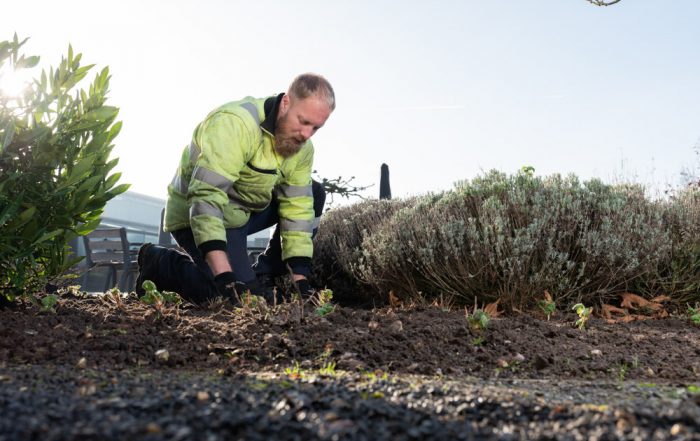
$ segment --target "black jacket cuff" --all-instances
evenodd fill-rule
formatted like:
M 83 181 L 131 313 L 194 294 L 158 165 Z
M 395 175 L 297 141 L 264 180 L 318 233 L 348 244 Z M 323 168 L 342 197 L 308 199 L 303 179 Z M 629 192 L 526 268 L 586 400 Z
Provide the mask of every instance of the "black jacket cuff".
M 291 268 L 293 273 L 310 277 L 311 273 L 311 265 L 312 259 L 308 257 L 291 257 L 285 261 Z
M 221 240 L 213 240 L 204 242 L 198 247 L 203 256 L 206 256 L 207 253 L 211 251 L 218 250 L 226 252 L 227 249 L 226 242 Z

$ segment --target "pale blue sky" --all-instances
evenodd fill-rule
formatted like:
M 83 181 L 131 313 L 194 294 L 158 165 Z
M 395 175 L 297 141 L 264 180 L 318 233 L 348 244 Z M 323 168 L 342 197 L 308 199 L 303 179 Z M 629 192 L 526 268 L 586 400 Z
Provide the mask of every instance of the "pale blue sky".
M 512 173 L 524 165 L 533 165 L 538 175 L 575 173 L 584 178 L 599 177 L 609 181 L 622 177 L 645 183 L 678 185 L 681 169 L 697 164 L 693 148 L 700 138 L 700 1 L 625 0 L 608 8 L 595 7 L 584 0 L 400 1 L 223 1 L 121 1 L 105 7 L 103 1 L 32 1 L 3 3 L 3 39 L 11 39 L 13 31 L 28 38 L 27 51 L 42 56 L 42 66 L 56 65 L 70 42 L 87 63 L 110 66 L 112 77 L 110 104 L 120 107 L 124 126 L 115 148 L 124 182 L 131 182 L 133 191 L 164 198 L 182 150 L 197 123 L 215 106 L 250 95 L 265 96 L 284 91 L 295 74 L 311 70 L 325 75 L 335 87 L 339 107 L 315 137 L 317 170 L 325 177 L 356 176 L 357 184 L 377 184 L 367 195 L 377 196 L 380 163 L 389 163 L 395 197 L 449 189 L 453 183 L 493 168 Z

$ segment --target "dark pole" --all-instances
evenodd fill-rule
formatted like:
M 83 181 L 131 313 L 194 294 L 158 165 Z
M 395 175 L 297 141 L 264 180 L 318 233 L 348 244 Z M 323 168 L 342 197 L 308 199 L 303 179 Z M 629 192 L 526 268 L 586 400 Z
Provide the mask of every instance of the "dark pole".
M 380 190 L 379 199 L 391 199 L 391 193 L 389 173 L 389 169 L 387 164 L 383 163 L 381 167 Z

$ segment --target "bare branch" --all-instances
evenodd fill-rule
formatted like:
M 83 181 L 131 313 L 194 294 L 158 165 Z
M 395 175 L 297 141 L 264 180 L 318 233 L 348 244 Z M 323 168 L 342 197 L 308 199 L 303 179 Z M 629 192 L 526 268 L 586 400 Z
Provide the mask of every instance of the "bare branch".
M 610 6 L 617 3 L 621 1 L 622 0 L 586 0 L 596 6 Z

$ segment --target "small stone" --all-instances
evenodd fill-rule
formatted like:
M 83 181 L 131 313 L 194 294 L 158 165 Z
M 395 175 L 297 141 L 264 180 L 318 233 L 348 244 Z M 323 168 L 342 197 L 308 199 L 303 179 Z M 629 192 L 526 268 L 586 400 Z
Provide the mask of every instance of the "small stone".
M 197 393 L 197 400 L 201 402 L 208 401 L 209 401 L 210 397 L 209 393 L 205 391 L 200 391 L 198 392 Z
M 597 349 L 594 349 L 590 351 L 591 355 L 594 356 L 599 357 L 603 355 L 601 350 Z
M 519 353 L 518 353 L 514 356 L 513 360 L 517 361 L 518 362 L 524 362 L 526 358 L 525 357 L 525 356 Z
M 378 322 L 373 320 L 368 323 L 368 328 L 373 331 L 378 329 L 380 326 Z
M 399 333 L 403 331 L 403 325 L 401 321 L 399 320 L 395 320 L 390 324 L 389 329 L 392 333 Z
M 343 409 L 350 408 L 350 404 L 346 401 L 342 399 L 338 398 L 334 398 L 330 403 L 331 408 L 336 409 Z
M 215 364 L 219 362 L 220 361 L 220 357 L 215 353 L 214 352 L 210 352 L 208 355 L 207 362 L 210 364 Z
M 83 357 L 79 359 L 79 360 L 76 364 L 76 368 L 81 369 L 85 369 L 87 366 L 87 361 L 85 357 Z
M 332 411 L 328 412 L 324 415 L 324 420 L 327 421 L 334 421 L 339 419 L 339 418 L 338 414 Z
M 155 352 L 155 357 L 158 362 L 161 362 L 166 363 L 169 359 L 169 351 L 166 349 L 160 349 Z
M 649 367 L 647 367 L 645 371 L 648 376 L 655 376 L 655 373 L 653 369 Z
M 673 425 L 670 430 L 670 434 L 673 436 L 677 436 L 681 434 L 683 431 L 683 427 L 681 424 L 677 423 Z
M 152 434 L 157 434 L 161 432 L 162 428 L 156 423 L 152 422 L 147 424 L 146 429 L 147 433 Z

